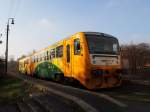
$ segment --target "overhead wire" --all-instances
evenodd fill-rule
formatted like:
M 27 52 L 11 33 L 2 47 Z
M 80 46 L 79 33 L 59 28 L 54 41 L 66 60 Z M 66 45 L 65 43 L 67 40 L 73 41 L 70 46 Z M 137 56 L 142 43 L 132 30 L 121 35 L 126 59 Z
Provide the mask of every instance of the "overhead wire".
M 16 16 L 17 10 L 19 8 L 17 8 L 19 4 L 17 3 L 21 0 L 9 0 L 8 7 L 5 8 L 8 8 L 8 16 L 7 14 L 5 18 L 4 19 L 4 20 L 8 20 L 8 18 L 11 18 L 9 17 L 14 18 Z M 5 27 L 8 21 L 6 21 L 6 24 L 1 25 L 4 27 L 1 27 L 1 31 L 0 29 L 1 32 L 0 33 L 4 33 L 6 30 L 6 28 Z M 16 20 L 16 19 L 15 18 L 15 20 Z
M 21 4 L 21 0 L 9 0 L 9 3 L 7 9 L 8 7 L 8 15 L 6 15 L 7 17 L 3 19 L 6 20 L 4 19 L 8 20 L 8 18 L 14 18 L 16 22 L 16 17 L 19 10 Z M 6 24 L 0 25 L 2 26 L 0 32 L 1 30 L 0 34 L 5 32 L 6 31 L 5 26 L 7 23 L 9 21 L 6 21 Z
M 18 12 L 21 4 L 21 0 L 17 0 L 14 12 L 13 18 L 16 18 Z
M 16 21 L 16 17 L 19 10 L 21 4 L 21 0 L 10 0 L 10 7 L 9 5 L 10 9 L 9 7 L 8 18 L 12 17 L 10 18 L 15 18 Z
M 5 8 L 8 8 L 8 16 L 7 14 L 5 19 L 4 17 L 4 20 L 8 20 L 8 18 L 15 18 L 15 22 L 16 20 L 16 16 L 19 10 L 21 4 L 21 0 L 9 0 L 9 2 L 8 7 Z M 0 32 L 1 30 L 0 35 L 5 33 L 6 31 L 6 27 L 5 27 L 7 23 L 9 21 L 6 21 L 6 24 L 0 25 L 2 26 Z M 4 38 L 4 40 L 5 40 L 5 39 Z
M 7 18 L 11 17 L 13 11 L 14 1 L 15 0 L 9 0 L 10 2 L 9 3 L 8 16 Z
M 5 10 L 8 9 L 8 15 L 6 15 L 6 18 L 5 16 L 3 20 L 6 20 L 11 16 L 13 7 L 14 3 L 13 5 L 13 0 L 9 0 L 8 4 L 9 2 L 8 7 L 7 6 Z M 6 24 L 2 23 L 1 28 L 0 32 L 1 30 L 0 34 L 1 32 L 3 34 L 6 30 L 5 25 L 6 27 L 7 21 Z

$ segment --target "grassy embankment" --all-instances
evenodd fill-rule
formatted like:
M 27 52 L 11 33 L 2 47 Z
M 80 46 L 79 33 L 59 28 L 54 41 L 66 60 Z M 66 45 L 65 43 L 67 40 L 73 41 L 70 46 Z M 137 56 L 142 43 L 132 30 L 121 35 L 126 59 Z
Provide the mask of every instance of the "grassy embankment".
M 30 94 L 34 92 L 38 91 L 37 88 L 33 87 L 33 85 L 22 80 L 15 77 L 9 76 L 3 76 L 5 77 L 1 77 L 0 80 L 0 104 L 11 103 L 16 102 L 16 101 L 24 98 L 29 97 Z

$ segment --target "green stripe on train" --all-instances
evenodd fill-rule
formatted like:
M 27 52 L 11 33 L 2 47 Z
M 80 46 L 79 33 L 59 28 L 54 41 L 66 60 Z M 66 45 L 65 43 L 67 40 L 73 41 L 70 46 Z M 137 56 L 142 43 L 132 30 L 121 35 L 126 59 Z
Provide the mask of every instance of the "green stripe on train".
M 56 74 L 63 73 L 59 67 L 54 64 L 50 62 L 43 62 L 38 65 L 37 66 L 34 73 L 35 75 L 35 76 L 43 78 L 54 79 Z

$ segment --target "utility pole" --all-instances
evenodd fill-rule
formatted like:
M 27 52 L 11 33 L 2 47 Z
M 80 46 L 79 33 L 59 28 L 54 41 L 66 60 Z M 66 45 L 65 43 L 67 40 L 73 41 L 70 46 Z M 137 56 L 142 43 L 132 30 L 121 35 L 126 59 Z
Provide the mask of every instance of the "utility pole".
M 11 24 L 14 24 L 14 18 L 8 18 L 7 28 L 6 37 L 6 46 L 5 59 L 5 74 L 7 74 L 8 66 L 8 43 L 9 29 L 9 20 L 11 20 Z

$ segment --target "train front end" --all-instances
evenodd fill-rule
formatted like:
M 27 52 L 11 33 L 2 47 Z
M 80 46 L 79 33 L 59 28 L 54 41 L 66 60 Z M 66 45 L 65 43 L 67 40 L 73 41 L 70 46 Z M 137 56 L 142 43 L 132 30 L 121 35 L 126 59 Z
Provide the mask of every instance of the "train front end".
M 86 83 L 87 84 L 86 86 L 90 89 L 108 88 L 120 86 L 121 84 L 121 69 L 120 56 L 118 39 L 110 35 L 102 33 L 90 32 L 88 32 L 84 34 L 87 42 L 88 54 L 89 60 L 88 73 L 87 73 L 89 77 L 87 78 Z

